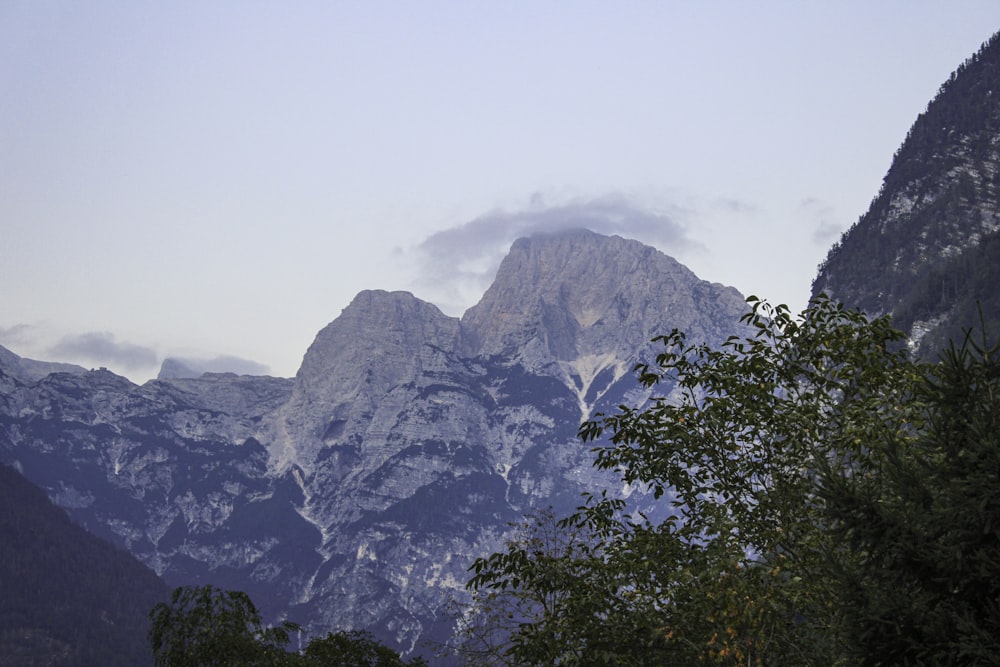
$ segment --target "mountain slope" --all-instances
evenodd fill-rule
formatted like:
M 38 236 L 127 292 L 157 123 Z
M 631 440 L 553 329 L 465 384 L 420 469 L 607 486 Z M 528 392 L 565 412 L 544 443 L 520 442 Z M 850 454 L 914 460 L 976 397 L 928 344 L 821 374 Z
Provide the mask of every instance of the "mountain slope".
M 0 346 L 0 369 L 9 375 L 15 377 L 24 382 L 31 382 L 36 381 L 53 372 L 63 372 L 75 374 L 81 374 L 86 372 L 85 368 L 73 364 L 54 362 L 39 361 L 20 357 L 6 348 Z
M 152 657 L 146 637 L 150 608 L 169 597 L 169 589 L 155 574 L 128 554 L 85 532 L 49 501 L 45 494 L 10 467 L 0 465 L 0 642 L 0 665 L 24 667 L 35 665 L 81 666 L 90 665 L 123 666 L 152 665 Z
M 989 319 L 1000 318 L 995 286 L 1000 283 L 1000 266 L 997 262 L 1000 224 L 1000 33 L 996 34 L 949 78 L 913 125 L 894 158 L 880 190 L 869 209 L 828 254 L 813 285 L 814 295 L 823 292 L 852 306 L 859 307 L 872 314 L 892 313 L 898 327 L 908 332 L 916 343 L 923 339 L 925 353 L 930 354 L 947 338 L 959 335 L 963 327 L 979 326 L 976 301 L 983 302 Z

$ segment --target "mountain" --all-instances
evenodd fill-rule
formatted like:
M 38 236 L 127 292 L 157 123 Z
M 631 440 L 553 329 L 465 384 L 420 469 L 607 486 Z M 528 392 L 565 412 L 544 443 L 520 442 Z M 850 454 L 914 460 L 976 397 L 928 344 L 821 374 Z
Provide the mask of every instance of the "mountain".
M 501 356 L 515 361 L 530 370 L 553 375 L 569 386 L 577 386 L 583 414 L 588 412 L 588 394 L 596 377 L 608 371 L 616 380 L 631 369 L 625 364 L 634 360 L 637 344 L 646 343 L 669 323 L 682 326 L 713 340 L 722 340 L 733 330 L 729 319 L 735 298 L 743 308 L 742 298 L 734 290 L 698 280 L 686 267 L 651 247 L 617 237 L 602 239 L 598 253 L 593 232 L 581 231 L 516 240 L 493 282 L 478 304 L 462 316 L 463 353 L 468 356 Z M 607 262 L 605 254 L 615 259 Z
M 21 357 L 6 348 L 0 346 L 0 369 L 9 375 L 26 382 L 36 381 L 53 372 L 61 372 L 75 374 L 85 373 L 87 369 L 73 364 L 54 362 L 38 361 Z
M 231 356 L 221 356 L 209 359 L 167 357 L 162 363 L 157 379 L 197 378 L 206 373 L 231 373 L 239 375 L 263 375 L 267 373 L 267 367 L 251 361 Z
M 294 380 L 226 374 L 158 379 L 139 386 L 106 371 L 51 374 L 35 382 L 0 374 L 0 458 L 15 464 L 85 527 L 124 546 L 172 584 L 211 583 L 248 592 L 271 619 L 291 618 L 314 632 L 363 628 L 404 651 L 426 651 L 425 642 L 443 641 L 452 631 L 451 601 L 463 599 L 471 561 L 498 548 L 513 523 L 534 508 L 570 509 L 581 503 L 580 492 L 602 487 L 629 495 L 634 506 L 651 511 L 664 507 L 593 467 L 591 451 L 575 437 L 580 422 L 594 413 L 648 398 L 629 370 L 656 353 L 651 337 L 681 327 L 695 340 L 717 345 L 736 331 L 746 303 L 735 289 L 702 281 L 678 262 L 641 243 L 580 230 L 516 241 L 482 300 L 458 320 L 406 292 L 364 291 L 315 337 Z
M 1000 32 L 954 72 L 915 122 L 895 155 L 880 190 L 868 210 L 828 253 L 813 284 L 813 294 L 823 293 L 874 315 L 892 314 L 897 327 L 905 331 L 924 356 L 930 356 L 950 338 L 960 338 L 963 329 L 980 326 L 979 304 L 994 337 L 1000 330 L 1000 231 Z
M 152 664 L 152 654 L 146 639 L 149 626 L 148 612 L 155 603 L 169 599 L 169 589 L 155 574 L 129 554 L 95 537 L 71 521 L 64 511 L 53 505 L 43 491 L 9 467 L 0 465 L 0 644 L 0 666 L 32 667 L 45 665 L 63 667 L 98 665 L 129 667 Z

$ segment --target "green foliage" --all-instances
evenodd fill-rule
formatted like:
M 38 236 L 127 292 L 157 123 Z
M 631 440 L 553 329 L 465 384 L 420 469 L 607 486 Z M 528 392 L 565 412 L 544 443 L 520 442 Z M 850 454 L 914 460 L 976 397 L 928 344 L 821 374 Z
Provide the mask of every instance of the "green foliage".
M 627 610 L 616 602 L 620 581 L 615 572 L 601 566 L 605 561 L 604 545 L 616 539 L 620 525 L 614 514 L 622 509 L 622 502 L 603 497 L 591 512 L 556 521 L 551 511 L 535 513 L 509 544 L 507 550 L 476 561 L 469 586 L 474 589 L 473 613 L 467 614 L 460 629 L 460 640 L 456 651 L 470 665 L 522 665 L 529 654 L 535 664 L 559 664 L 583 660 L 606 644 L 619 646 L 623 637 L 607 637 L 607 630 L 614 630 L 602 616 L 609 607 L 618 607 L 621 614 Z M 637 650 L 648 650 L 647 642 L 636 641 Z M 641 618 L 632 618 L 633 625 L 641 626 Z M 504 644 L 509 637 L 512 647 Z
M 976 344 L 968 337 L 963 345 L 950 347 L 919 390 L 915 400 L 925 410 L 916 437 L 896 440 L 867 451 L 853 462 L 851 476 L 836 470 L 825 470 L 821 484 L 832 534 L 849 546 L 856 559 L 841 578 L 841 598 L 851 638 L 852 657 L 861 665 L 1000 665 L 1000 359 L 1000 347 Z
M 368 633 L 355 631 L 331 633 L 325 637 L 312 639 L 301 654 L 285 651 L 292 632 L 300 630 L 298 625 L 286 621 L 275 627 L 264 627 L 259 611 L 244 592 L 223 590 L 207 585 L 199 587 L 181 587 L 174 590 L 170 603 L 157 604 L 150 613 L 152 624 L 149 636 L 156 667 L 404 667 L 408 665 L 419 667 L 426 664 L 420 657 L 406 663 L 389 648 L 379 643 Z
M 174 590 L 170 603 L 157 604 L 150 613 L 152 624 L 149 636 L 156 667 L 227 667 L 286 664 L 284 647 L 289 642 L 289 632 L 299 629 L 295 624 L 286 622 L 276 627 L 263 627 L 260 613 L 247 595 L 238 591 L 224 591 L 207 585 L 199 587 L 181 587 Z
M 547 552 L 532 551 L 523 541 L 510 543 L 506 551 L 475 562 L 470 587 L 478 593 L 499 592 L 536 600 L 536 609 L 521 621 L 500 652 L 512 664 L 652 665 L 656 664 L 845 665 L 850 635 L 839 596 L 840 572 L 853 566 L 855 557 L 826 526 L 828 508 L 818 492 L 819 472 L 847 471 L 871 449 L 912 440 L 921 405 L 913 398 L 924 367 L 907 359 L 898 333 L 884 317 L 873 321 L 820 297 L 795 321 L 786 310 L 751 298 L 752 310 L 743 318 L 752 334 L 730 339 L 719 349 L 689 344 L 678 330 L 658 339 L 665 347 L 654 364 L 637 367 L 639 381 L 648 388 L 667 387 L 669 392 L 638 408 L 622 406 L 616 415 L 598 415 L 579 429 L 584 440 L 596 443 L 597 466 L 619 471 L 626 482 L 647 485 L 657 497 L 671 496 L 672 515 L 660 522 L 622 513 L 621 504 L 603 496 L 593 498 L 559 526 L 587 528 L 594 547 L 577 546 L 551 563 Z M 544 595 L 558 604 L 540 605 Z
M 362 631 L 329 633 L 325 638 L 317 638 L 310 641 L 303 654 L 304 658 L 301 664 L 305 666 L 326 667 L 403 667 L 408 664 L 417 667 L 427 664 L 422 658 L 416 658 L 409 662 L 405 662 L 392 650 L 376 641 L 370 634 Z

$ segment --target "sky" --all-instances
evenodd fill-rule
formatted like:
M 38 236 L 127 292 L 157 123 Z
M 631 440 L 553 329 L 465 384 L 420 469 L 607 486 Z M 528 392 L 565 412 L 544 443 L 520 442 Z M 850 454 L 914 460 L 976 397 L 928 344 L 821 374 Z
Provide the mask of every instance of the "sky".
M 407 290 L 456 317 L 479 299 L 512 241 L 532 233 L 579 226 L 652 244 L 707 279 L 801 310 L 818 266 L 837 237 L 865 212 L 907 131 L 948 76 L 1000 27 L 1000 4 L 996 0 L 787 2 L 593 1 L 199 1 L 0 0 L 0 344 L 25 357 L 109 368 L 139 383 L 153 377 L 168 356 L 219 370 L 292 377 L 314 336 L 364 289 Z

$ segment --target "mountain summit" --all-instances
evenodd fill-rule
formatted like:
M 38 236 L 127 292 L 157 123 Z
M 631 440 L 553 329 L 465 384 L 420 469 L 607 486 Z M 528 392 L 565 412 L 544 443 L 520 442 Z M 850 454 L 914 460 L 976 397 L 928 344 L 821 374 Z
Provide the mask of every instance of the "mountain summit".
M 624 365 L 635 360 L 637 341 L 647 341 L 669 325 L 694 330 L 716 340 L 720 334 L 718 323 L 743 308 L 743 299 L 735 289 L 702 281 L 677 261 L 640 242 L 616 237 L 605 237 L 584 229 L 517 240 L 500 266 L 494 282 L 478 304 L 468 310 L 461 320 L 465 356 L 505 356 L 536 372 L 551 373 L 571 386 L 610 368 L 617 379 L 629 369 Z

